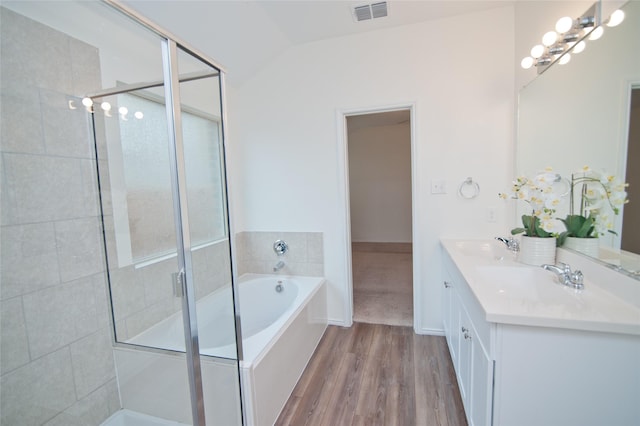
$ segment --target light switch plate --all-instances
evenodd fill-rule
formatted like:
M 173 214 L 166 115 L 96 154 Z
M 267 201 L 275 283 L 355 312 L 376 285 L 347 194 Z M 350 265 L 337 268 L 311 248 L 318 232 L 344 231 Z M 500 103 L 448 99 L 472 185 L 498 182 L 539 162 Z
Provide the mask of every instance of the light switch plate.
M 487 210 L 487 214 L 486 219 L 487 217 L 487 222 L 491 223 L 495 223 L 497 220 L 497 208 L 495 207 L 488 207 Z
M 431 181 L 431 194 L 446 194 L 446 183 L 444 179 L 436 179 Z

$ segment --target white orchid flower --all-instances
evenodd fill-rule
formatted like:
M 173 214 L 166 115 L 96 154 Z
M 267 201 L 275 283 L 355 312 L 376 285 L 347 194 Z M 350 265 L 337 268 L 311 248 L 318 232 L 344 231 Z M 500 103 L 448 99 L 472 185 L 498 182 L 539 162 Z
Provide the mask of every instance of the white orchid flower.
M 550 219 L 541 221 L 541 226 L 545 231 L 556 235 L 565 232 L 566 228 L 563 222 L 557 219 Z

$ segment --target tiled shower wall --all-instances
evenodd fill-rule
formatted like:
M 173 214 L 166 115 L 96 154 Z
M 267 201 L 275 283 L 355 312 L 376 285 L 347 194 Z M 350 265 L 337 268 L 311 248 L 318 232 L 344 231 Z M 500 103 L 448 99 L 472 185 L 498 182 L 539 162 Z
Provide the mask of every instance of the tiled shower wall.
M 0 301 L 1 305 L 0 368 L 1 425 L 87 425 L 98 424 L 120 407 L 112 351 L 95 171 L 95 158 L 88 119 L 83 108 L 70 109 L 68 104 L 79 105 L 79 99 L 71 97 L 100 88 L 99 54 L 95 48 L 0 7 L 1 51 L 1 158 Z
M 316 276 L 324 276 L 323 243 L 323 234 L 319 232 L 241 232 L 236 234 L 236 253 L 238 274 L 250 273 L 271 274 L 275 273 L 285 275 Z M 273 249 L 273 245 L 276 240 L 283 240 L 288 244 L 289 250 L 283 257 L 277 256 Z M 273 268 L 280 260 L 284 261 L 285 267 L 274 273 Z

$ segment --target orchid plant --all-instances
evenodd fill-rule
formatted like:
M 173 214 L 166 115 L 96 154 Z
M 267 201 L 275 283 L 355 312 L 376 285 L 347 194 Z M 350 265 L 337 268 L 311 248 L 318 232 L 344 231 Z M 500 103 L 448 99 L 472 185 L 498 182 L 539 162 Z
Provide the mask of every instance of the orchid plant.
M 514 199 L 521 200 L 529 204 L 531 210 L 531 214 L 522 216 L 523 227 L 514 228 L 511 232 L 514 235 L 522 233 L 527 236 L 544 238 L 557 237 L 563 229 L 562 224 L 556 219 L 553 216 L 561 201 L 561 194 L 556 183 L 560 181 L 560 176 L 553 172 L 551 168 L 547 168 L 542 172 L 531 178 L 524 176 L 518 177 L 513 183 L 512 190 L 508 193 L 499 193 L 501 199 Z
M 570 190 L 570 209 L 566 219 L 561 219 L 567 230 L 559 235 L 559 245 L 563 244 L 567 237 L 588 238 L 596 238 L 607 233 L 618 234 L 613 230 L 614 224 L 611 212 L 615 216 L 620 213 L 620 208 L 628 201 L 626 189 L 629 185 L 613 175 L 595 171 L 586 166 L 581 171 L 572 174 Z M 579 198 L 579 209 L 577 213 L 573 204 Z M 576 198 L 576 191 L 577 187 L 579 194 Z

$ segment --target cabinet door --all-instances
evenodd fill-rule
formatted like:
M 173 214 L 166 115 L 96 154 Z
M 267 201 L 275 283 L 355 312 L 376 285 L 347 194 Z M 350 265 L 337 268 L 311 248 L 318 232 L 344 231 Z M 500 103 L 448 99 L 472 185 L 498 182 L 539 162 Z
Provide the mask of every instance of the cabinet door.
M 471 401 L 469 405 L 471 411 L 470 416 L 470 425 L 479 426 L 490 425 L 491 421 L 493 397 L 493 372 L 494 366 L 492 361 L 477 337 L 474 330 L 472 328 L 471 341 L 472 350 L 471 359 Z
M 472 365 L 472 345 L 471 322 L 467 313 L 462 304 L 458 300 L 459 314 L 460 319 L 458 328 L 459 342 L 458 364 L 457 368 L 459 388 L 468 419 L 470 419 L 469 415 L 471 407 L 470 405 L 471 399 L 470 400 Z
M 445 278 L 443 282 L 442 297 L 443 326 L 448 345 L 451 351 L 451 343 L 452 311 L 451 307 L 453 290 L 450 277 L 445 273 Z

